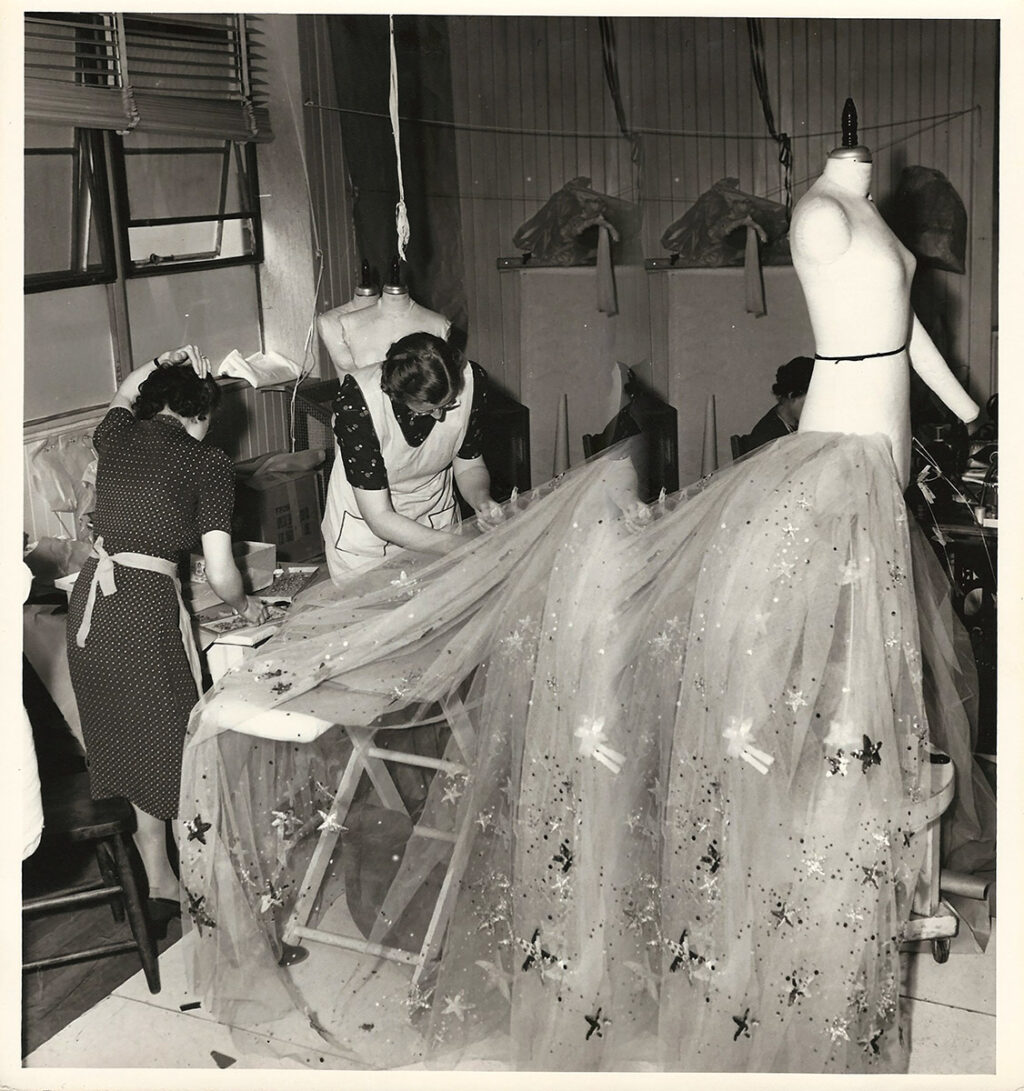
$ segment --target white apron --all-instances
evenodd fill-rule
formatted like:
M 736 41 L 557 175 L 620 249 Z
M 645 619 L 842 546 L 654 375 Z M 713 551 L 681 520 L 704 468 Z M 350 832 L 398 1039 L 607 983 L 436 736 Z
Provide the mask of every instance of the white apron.
M 409 447 L 389 399 L 380 386 L 381 367 L 380 363 L 352 372 L 362 391 L 379 441 L 388 476 L 391 499 L 396 512 L 423 525 L 442 530 L 460 526 L 461 520 L 454 491 L 453 461 L 467 434 L 473 397 L 473 372 L 468 363 L 458 407 L 448 412 L 443 420 L 436 420 L 428 436 L 419 447 Z M 325 516 L 322 523 L 326 557 L 332 581 L 339 584 L 352 573 L 382 562 L 389 552 L 401 548 L 376 536 L 361 516 L 336 441 L 335 459 L 328 487 Z

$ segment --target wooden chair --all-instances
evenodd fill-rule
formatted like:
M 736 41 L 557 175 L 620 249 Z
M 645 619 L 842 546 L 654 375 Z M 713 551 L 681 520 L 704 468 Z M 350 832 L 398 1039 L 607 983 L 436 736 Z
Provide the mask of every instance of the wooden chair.
M 44 831 L 42 846 L 94 843 L 102 881 L 90 886 L 66 886 L 43 896 L 23 899 L 23 916 L 58 910 L 71 911 L 79 906 L 110 900 L 115 920 L 127 920 L 132 938 L 22 963 L 24 973 L 134 950 L 138 952 L 149 990 L 154 994 L 161 991 L 157 953 L 133 870 L 129 847 L 131 835 L 135 827 L 135 814 L 129 802 L 121 797 L 98 800 L 90 798 L 87 772 L 55 778 L 43 786 Z

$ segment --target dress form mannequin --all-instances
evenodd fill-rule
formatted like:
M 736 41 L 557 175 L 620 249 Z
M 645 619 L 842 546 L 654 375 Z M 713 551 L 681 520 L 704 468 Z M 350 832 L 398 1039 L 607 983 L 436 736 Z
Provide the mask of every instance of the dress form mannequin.
M 425 332 L 447 339 L 451 324 L 445 317 L 415 303 L 411 298 L 407 288 L 399 283 L 398 272 L 394 265 L 380 297 L 359 309 L 341 313 L 332 312 L 332 340 L 327 346 L 339 374 L 381 362 L 391 344 L 410 333 Z
M 909 363 L 942 402 L 966 423 L 974 420 L 980 410 L 959 384 L 910 306 L 910 291 L 916 261 L 887 226 L 870 197 L 872 166 L 870 149 L 856 143 L 855 138 L 830 153 L 822 174 L 795 207 L 790 235 L 793 263 L 805 295 L 816 346 L 817 361 L 799 425 L 800 431 L 833 431 L 888 435 L 901 486 L 908 484 L 910 462 Z
M 340 322 L 341 316 L 374 305 L 381 294 L 372 281 L 368 262 L 363 260 L 361 282 L 356 288 L 351 300 L 318 316 L 317 321 L 318 331 L 341 379 L 346 370 L 344 363 L 351 356 L 345 347 Z

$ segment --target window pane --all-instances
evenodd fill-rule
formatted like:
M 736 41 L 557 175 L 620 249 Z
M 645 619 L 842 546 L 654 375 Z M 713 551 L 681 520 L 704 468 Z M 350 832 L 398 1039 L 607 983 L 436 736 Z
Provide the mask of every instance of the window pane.
M 74 154 L 25 155 L 24 271 L 26 275 L 41 273 L 67 271 L 72 266 L 73 234 L 72 200 L 73 196 Z
M 97 136 L 65 126 L 37 124 L 26 126 L 24 210 L 24 272 L 26 277 L 105 273 L 113 280 L 112 263 L 105 264 L 105 233 L 109 231 L 106 213 L 105 175 Z M 60 287 L 58 282 L 45 287 Z
M 85 286 L 25 296 L 25 419 L 29 420 L 107 403 L 115 391 L 113 347 L 110 330 L 106 288 L 102 286 Z
M 129 228 L 130 259 L 135 266 L 159 265 L 163 262 L 186 262 L 205 261 L 220 258 L 247 257 L 255 252 L 251 220 L 245 219 L 139 227 Z
M 244 355 L 250 355 L 261 348 L 256 272 L 254 266 L 238 266 L 132 279 L 127 284 L 135 361 L 141 362 L 165 350 L 187 344 L 197 344 L 216 366 L 232 349 L 236 348 Z
M 244 172 L 239 171 L 240 159 L 230 142 L 207 140 L 143 133 L 135 133 L 124 136 L 125 164 L 131 220 L 172 217 L 210 216 L 249 210 Z

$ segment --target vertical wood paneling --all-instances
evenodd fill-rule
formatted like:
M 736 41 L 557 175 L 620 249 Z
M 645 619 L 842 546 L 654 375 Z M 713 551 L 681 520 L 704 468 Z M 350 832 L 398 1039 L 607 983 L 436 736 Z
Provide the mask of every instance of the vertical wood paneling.
M 793 138 L 795 200 L 818 175 L 829 150 L 838 143 L 842 103 L 849 94 L 858 102 L 863 138 L 876 152 L 875 196 L 884 212 L 904 167 L 917 163 L 944 172 L 967 204 L 972 240 L 968 275 L 929 274 L 938 320 L 948 322 L 950 364 L 971 370 L 975 393 L 985 397 L 993 380 L 989 373 L 992 276 L 992 139 L 995 103 L 994 26 L 965 21 L 764 19 L 765 63 L 777 128 Z M 516 253 L 510 242 L 516 227 L 574 174 L 590 175 L 595 188 L 628 196 L 632 185 L 628 146 L 618 131 L 604 76 L 597 19 L 568 17 L 451 17 L 456 120 L 546 131 L 553 135 L 532 137 L 471 133 L 459 137 L 460 177 L 466 177 L 465 161 L 472 162 L 472 196 L 463 200 L 463 225 L 470 299 L 470 352 L 494 368 L 501 354 L 500 295 L 495 258 Z M 620 77 L 631 125 L 660 132 L 643 136 L 646 154 L 644 254 L 661 257 L 660 237 L 717 179 L 732 174 L 746 190 L 783 200 L 782 175 L 775 144 L 768 136 L 752 75 L 745 19 L 729 18 L 626 18 L 615 20 Z M 964 109 L 980 101 L 984 108 L 980 118 L 969 115 L 940 124 L 920 119 Z M 975 53 L 991 75 L 987 81 L 976 74 Z

